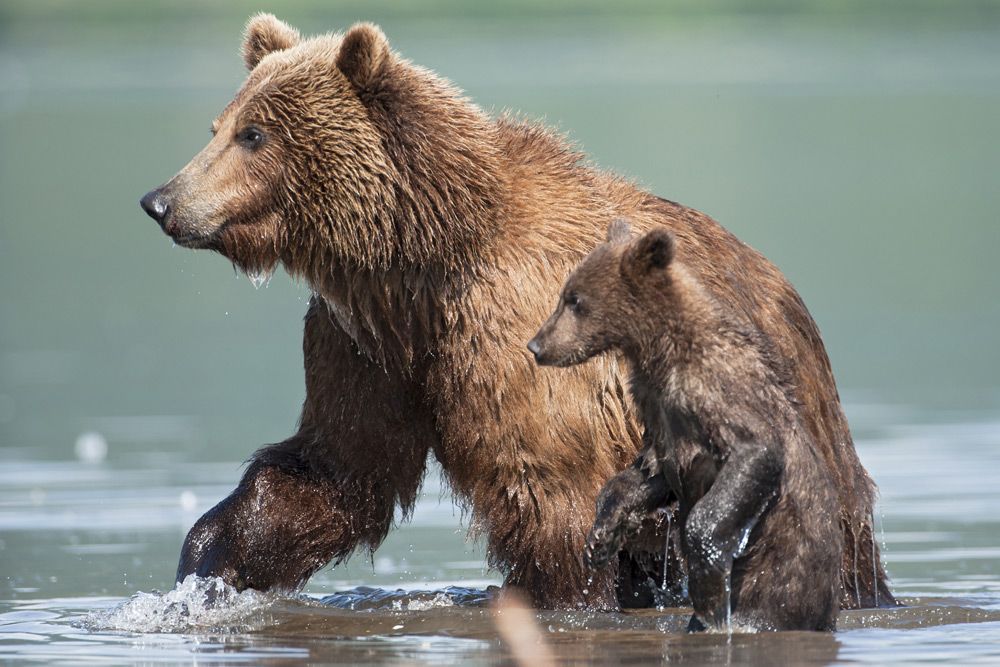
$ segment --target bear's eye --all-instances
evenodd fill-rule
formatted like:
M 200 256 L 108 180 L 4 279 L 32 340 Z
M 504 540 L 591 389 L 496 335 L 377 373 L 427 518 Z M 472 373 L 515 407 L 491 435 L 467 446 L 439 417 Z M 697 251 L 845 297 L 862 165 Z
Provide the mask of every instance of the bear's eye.
M 238 143 L 247 148 L 252 150 L 257 148 L 264 142 L 265 136 L 261 130 L 253 126 L 248 126 L 242 130 L 235 136 Z
M 571 311 L 575 312 L 579 312 L 581 303 L 581 301 L 577 293 L 571 292 L 565 296 L 564 300 L 565 304 Z

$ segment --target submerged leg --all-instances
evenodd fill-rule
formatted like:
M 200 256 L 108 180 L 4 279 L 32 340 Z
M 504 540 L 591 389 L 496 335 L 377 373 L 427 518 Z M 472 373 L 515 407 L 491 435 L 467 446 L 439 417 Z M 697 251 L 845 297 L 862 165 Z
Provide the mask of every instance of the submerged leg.
M 729 615 L 728 580 L 736 554 L 743 548 L 753 526 L 777 490 L 782 472 L 782 460 L 779 452 L 769 447 L 750 443 L 745 443 L 734 447 L 708 492 L 697 502 L 687 519 L 685 530 L 685 550 L 688 561 L 689 591 L 696 615 L 701 622 L 711 627 L 725 627 Z

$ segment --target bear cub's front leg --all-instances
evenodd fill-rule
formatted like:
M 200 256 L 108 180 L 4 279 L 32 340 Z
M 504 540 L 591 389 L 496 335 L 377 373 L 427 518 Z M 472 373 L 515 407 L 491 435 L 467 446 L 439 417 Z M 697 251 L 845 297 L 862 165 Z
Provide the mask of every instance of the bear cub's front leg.
M 694 506 L 685 524 L 685 551 L 688 559 L 689 591 L 696 617 L 706 626 L 721 629 L 728 626 L 731 606 L 730 580 L 734 561 L 748 544 L 751 531 L 778 492 L 783 465 L 780 449 L 751 443 L 736 443 L 708 492 Z
M 616 556 L 628 539 L 637 533 L 644 518 L 663 505 L 667 501 L 668 489 L 660 473 L 650 475 L 641 468 L 645 456 L 641 454 L 633 464 L 607 482 L 598 496 L 595 522 L 587 538 L 584 553 L 584 561 L 589 568 L 598 569 L 604 566 Z

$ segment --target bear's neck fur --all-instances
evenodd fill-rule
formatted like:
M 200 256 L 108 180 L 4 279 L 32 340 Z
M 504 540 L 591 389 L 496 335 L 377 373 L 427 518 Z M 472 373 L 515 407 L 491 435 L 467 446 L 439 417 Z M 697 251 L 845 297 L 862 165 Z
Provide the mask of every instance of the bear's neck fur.
M 453 303 L 477 276 L 498 237 L 506 194 L 496 123 L 446 83 L 429 72 L 400 60 L 372 87 L 356 93 L 381 138 L 393 190 L 380 199 L 364 202 L 364 210 L 374 219 L 358 221 L 380 229 L 364 257 L 342 253 L 328 237 L 319 235 L 286 252 L 281 260 L 293 275 L 300 275 L 327 301 L 331 314 L 352 337 L 361 351 L 375 361 L 409 371 L 433 349 L 434 340 L 459 317 Z M 321 230 L 336 229 L 337 221 L 324 220 L 303 227 Z M 289 216 L 316 216 L 304 202 Z M 344 212 L 332 210 L 319 215 L 335 216 Z
M 649 283 L 642 286 L 631 298 L 643 312 L 643 317 L 635 318 L 631 323 L 624 338 L 623 347 L 627 357 L 639 367 L 650 366 L 649 371 L 653 371 L 702 362 L 710 349 L 731 345 L 730 339 L 737 328 L 723 312 L 714 300 L 679 262 L 674 261 L 662 276 L 645 277 Z
M 708 415 L 710 422 L 726 423 L 726 410 L 740 410 L 729 402 L 746 392 L 731 391 L 731 387 L 754 386 L 761 405 L 769 409 L 785 400 L 792 400 L 793 392 L 786 366 L 776 355 L 764 334 L 739 322 L 737 318 L 730 316 L 687 270 L 683 265 L 675 262 L 669 268 L 669 278 L 655 289 L 643 290 L 641 299 L 646 316 L 636 318 L 621 347 L 634 370 L 633 390 L 643 394 L 653 394 L 670 409 L 676 408 L 688 415 Z M 758 406 L 748 405 L 742 407 L 756 413 Z M 778 393 L 771 395 L 770 388 L 776 388 Z

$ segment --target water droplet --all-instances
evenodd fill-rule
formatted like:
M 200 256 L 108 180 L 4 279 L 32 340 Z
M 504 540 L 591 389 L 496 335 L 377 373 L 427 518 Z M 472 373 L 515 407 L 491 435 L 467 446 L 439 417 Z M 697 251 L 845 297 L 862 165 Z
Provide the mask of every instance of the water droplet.
M 668 508 L 667 514 L 666 538 L 664 548 L 664 553 L 663 574 L 661 590 L 663 591 L 665 600 L 668 583 L 668 567 L 669 547 L 671 538 L 672 522 L 672 512 Z
M 273 270 L 260 269 L 247 272 L 247 276 L 251 283 L 256 289 L 260 289 L 262 287 L 267 287 L 273 275 Z
M 186 512 L 191 512 L 196 509 L 198 500 L 196 494 L 190 490 L 184 490 L 179 496 L 179 503 L 182 509 Z
M 871 554 L 873 578 L 874 602 L 875 609 L 879 607 L 879 593 L 878 570 L 878 562 L 876 553 L 875 532 L 875 525 L 873 513 L 869 514 L 869 528 L 871 540 Z
M 856 532 L 852 530 L 854 539 L 853 552 L 853 577 L 857 607 L 861 608 L 862 604 L 861 599 L 858 572 L 858 554 L 860 547 L 860 537 Z
M 75 442 L 74 449 L 76 456 L 81 462 L 88 463 L 99 463 L 106 458 L 108 447 L 106 440 L 100 433 L 94 432 L 86 432 L 79 435 Z
M 725 582 L 726 606 L 726 627 L 727 633 L 731 638 L 732 632 L 732 622 L 731 615 L 732 617 L 731 600 L 731 571 L 726 575 Z

